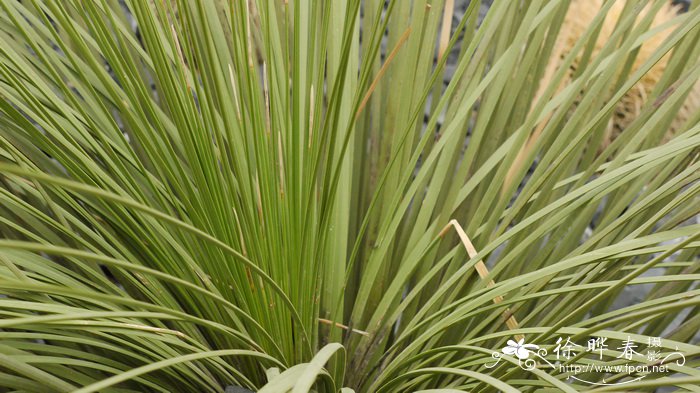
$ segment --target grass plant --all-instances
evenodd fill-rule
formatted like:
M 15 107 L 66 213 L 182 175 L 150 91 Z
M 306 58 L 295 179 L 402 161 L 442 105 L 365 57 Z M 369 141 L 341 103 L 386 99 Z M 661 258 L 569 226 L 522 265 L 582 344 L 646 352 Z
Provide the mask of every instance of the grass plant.
M 694 337 L 700 328 L 700 222 L 700 111 L 687 109 L 700 77 L 700 7 L 696 0 L 686 13 L 668 14 L 666 1 L 597 1 L 589 22 L 565 45 L 561 44 L 568 10 L 581 2 L 565 0 L 495 1 L 481 22 L 476 0 L 458 18 L 454 0 L 21 0 L 0 0 L 0 390 L 11 392 L 221 392 L 228 384 L 266 392 L 565 392 L 588 390 L 652 391 L 661 385 L 695 392 L 700 381 L 700 347 Z M 661 354 L 683 353 L 686 362 L 671 362 L 669 372 L 653 374 L 589 373 L 578 377 L 607 386 L 586 384 L 544 364 L 528 371 L 515 356 L 503 356 L 496 367 L 492 355 L 518 338 L 546 349 L 552 363 L 556 339 L 564 337 L 583 345 L 592 337 L 606 338 L 611 345 L 599 361 L 620 364 L 615 346 L 630 336 L 643 351 L 649 339 L 661 337 Z M 653 74 L 633 114 L 611 138 L 610 128 L 620 107 Z M 621 306 L 616 302 L 626 290 L 647 287 L 640 301 Z M 654 364 L 640 355 L 633 364 Z

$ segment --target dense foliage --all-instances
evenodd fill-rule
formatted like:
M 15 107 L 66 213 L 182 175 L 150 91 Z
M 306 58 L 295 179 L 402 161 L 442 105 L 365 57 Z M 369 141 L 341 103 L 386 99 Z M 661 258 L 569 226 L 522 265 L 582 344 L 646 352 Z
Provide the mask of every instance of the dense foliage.
M 678 15 L 665 1 L 589 1 L 590 19 L 572 32 L 571 13 L 583 0 L 495 1 L 481 22 L 476 0 L 457 19 L 454 0 L 196 0 L 0 0 L 0 387 L 19 392 L 220 392 L 229 384 L 270 392 L 315 392 L 504 391 L 574 391 L 594 388 L 538 360 L 538 368 L 524 369 L 512 349 L 494 367 L 492 354 L 520 339 L 546 349 L 553 364 L 557 337 L 584 344 L 592 337 L 608 338 L 610 345 L 599 361 L 621 362 L 615 347 L 629 336 L 643 347 L 659 336 L 661 354 L 684 353 L 686 363 L 670 362 L 670 372 L 642 376 L 623 372 L 593 373 L 578 377 L 616 389 L 642 390 L 671 385 L 692 391 L 700 382 L 700 349 L 693 337 L 700 328 L 700 223 L 700 113 L 692 103 L 700 77 L 700 6 Z M 620 293 L 637 287 L 647 288 L 634 304 L 619 304 Z M 640 364 L 654 363 L 641 355 L 631 360 Z

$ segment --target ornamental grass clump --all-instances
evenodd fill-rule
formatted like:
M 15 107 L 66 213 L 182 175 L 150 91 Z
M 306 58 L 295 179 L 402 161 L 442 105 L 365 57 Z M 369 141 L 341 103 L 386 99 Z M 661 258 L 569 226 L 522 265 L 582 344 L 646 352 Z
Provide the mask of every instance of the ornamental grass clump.
M 572 34 L 571 12 L 583 2 L 566 0 L 494 1 L 482 21 L 478 1 L 471 2 L 462 15 L 454 0 L 273 0 L 0 0 L 0 392 L 223 392 L 228 385 L 263 392 L 511 392 L 604 390 L 651 391 L 662 386 L 692 391 L 699 384 L 700 232 L 700 112 L 693 103 L 700 77 L 700 8 L 695 1 L 684 14 L 668 10 L 667 0 L 587 2 L 587 20 Z M 618 113 L 636 95 L 633 114 L 619 123 Z M 624 302 L 626 292 L 640 288 L 638 300 Z M 620 368 L 581 369 L 590 364 Z

